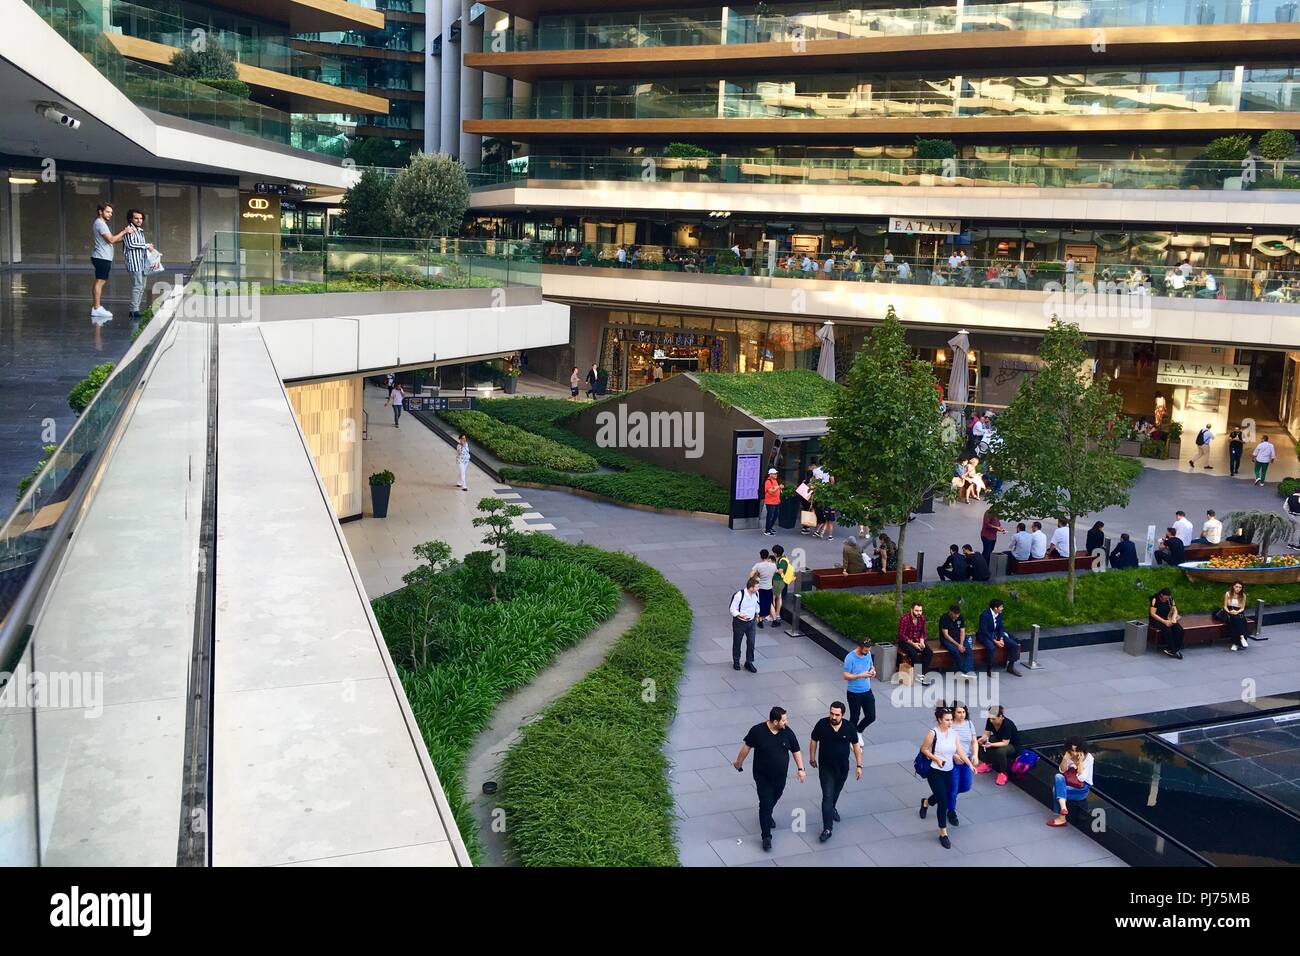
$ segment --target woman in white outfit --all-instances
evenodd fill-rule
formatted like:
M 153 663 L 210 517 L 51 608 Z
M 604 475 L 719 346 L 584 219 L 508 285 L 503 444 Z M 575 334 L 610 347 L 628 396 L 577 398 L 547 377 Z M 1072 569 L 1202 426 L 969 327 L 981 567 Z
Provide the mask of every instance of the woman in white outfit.
M 929 761 L 929 772 L 927 778 L 931 788 L 931 795 L 921 801 L 919 814 L 922 819 L 926 817 L 929 806 L 936 805 L 940 844 L 946 849 L 951 849 L 947 826 L 949 813 L 948 809 L 951 789 L 954 785 L 954 767 L 959 763 L 971 766 L 970 759 L 962 744 L 958 732 L 952 727 L 953 713 L 952 708 L 940 707 L 935 710 L 935 726 L 928 732 L 921 745 L 920 755 Z
M 457 460 L 459 471 L 459 479 L 458 486 L 461 490 L 468 491 L 467 480 L 467 469 L 470 462 L 470 452 L 468 446 L 468 441 L 466 433 L 461 433 L 459 439 L 456 450 Z

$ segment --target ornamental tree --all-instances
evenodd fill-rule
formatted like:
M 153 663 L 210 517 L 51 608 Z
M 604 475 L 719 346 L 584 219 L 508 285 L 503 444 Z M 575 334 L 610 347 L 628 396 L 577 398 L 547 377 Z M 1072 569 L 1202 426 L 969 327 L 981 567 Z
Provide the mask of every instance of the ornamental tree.
M 466 170 L 462 164 L 443 153 L 432 155 L 421 152 L 414 155 L 409 164 L 396 175 L 389 190 L 388 207 L 391 224 L 406 235 L 424 239 L 457 234 L 470 201 L 470 190 Z
M 961 442 L 945 431 L 932 365 L 917 358 L 905 340 L 904 330 L 891 304 L 882 325 L 874 329 L 846 375 L 845 388 L 834 397 L 827 435 L 821 443 L 824 463 L 835 477 L 834 484 L 818 486 L 816 494 L 847 518 L 864 524 L 869 515 L 875 527 L 897 524 L 899 557 L 895 581 L 895 606 L 901 615 L 904 566 L 903 555 L 909 517 L 931 496 L 948 492 Z
M 989 454 L 989 470 L 1003 479 L 1002 489 L 991 497 L 999 515 L 1016 519 L 1053 517 L 1066 520 L 1069 534 L 1067 602 L 1074 604 L 1076 576 L 1075 545 L 1075 521 L 1109 506 L 1127 506 L 1131 478 L 1116 450 L 1124 435 L 1120 396 L 1111 392 L 1105 379 L 1095 377 L 1084 334 L 1077 325 L 1060 322 L 1055 315 L 1040 347 L 1041 365 L 1037 373 L 1025 381 L 1008 407 L 997 416 Z
M 346 193 L 343 200 L 343 211 L 338 229 L 344 236 L 363 237 L 383 237 L 393 234 L 388 211 L 388 203 L 392 179 L 387 175 L 371 167 L 362 171 L 361 177 Z

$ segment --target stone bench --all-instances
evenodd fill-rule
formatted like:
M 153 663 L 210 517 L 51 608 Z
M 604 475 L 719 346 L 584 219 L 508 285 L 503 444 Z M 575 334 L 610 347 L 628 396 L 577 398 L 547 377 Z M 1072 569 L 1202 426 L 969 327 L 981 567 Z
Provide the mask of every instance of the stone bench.
M 896 572 L 870 571 L 851 574 L 845 574 L 842 568 L 812 569 L 813 584 L 816 589 L 843 589 L 865 587 L 878 587 L 893 586 L 896 581 Z M 905 584 L 916 583 L 919 579 L 917 569 L 913 566 L 905 565 L 903 579 Z

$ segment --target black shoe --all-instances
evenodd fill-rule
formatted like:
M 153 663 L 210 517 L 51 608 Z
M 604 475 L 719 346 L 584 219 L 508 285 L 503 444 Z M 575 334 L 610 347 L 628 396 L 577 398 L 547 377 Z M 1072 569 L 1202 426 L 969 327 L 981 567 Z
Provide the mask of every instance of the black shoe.
M 919 816 L 921 819 L 925 819 L 927 815 L 928 811 L 928 802 L 925 800 L 923 800 L 920 807 Z
M 1179 651 L 1174 653 L 1174 657 L 1179 660 L 1183 660 L 1183 655 L 1181 651 Z
M 1013 662 L 1008 664 L 1006 668 L 1006 672 L 1013 676 L 1023 676 L 1021 672 L 1018 670 Z
M 762 849 L 765 851 L 770 851 L 772 846 L 772 839 L 770 836 L 762 837 Z
M 741 664 L 737 661 L 733 661 L 733 670 L 737 671 L 741 671 Z
M 747 662 L 744 666 L 745 670 L 751 673 L 758 673 L 757 669 L 752 662 Z
M 824 829 L 819 836 L 819 842 L 825 843 L 832 835 L 832 831 L 828 829 Z
M 946 849 L 951 849 L 951 843 L 949 837 L 946 835 L 940 835 L 939 840 L 942 847 Z
M 949 822 L 954 826 L 959 826 L 960 824 L 959 820 L 954 812 L 949 812 L 948 817 Z
M 832 814 L 834 822 L 841 822 L 841 817 L 837 810 L 833 810 L 833 814 Z
M 757 627 L 761 629 L 765 627 L 765 620 L 759 620 L 757 623 Z

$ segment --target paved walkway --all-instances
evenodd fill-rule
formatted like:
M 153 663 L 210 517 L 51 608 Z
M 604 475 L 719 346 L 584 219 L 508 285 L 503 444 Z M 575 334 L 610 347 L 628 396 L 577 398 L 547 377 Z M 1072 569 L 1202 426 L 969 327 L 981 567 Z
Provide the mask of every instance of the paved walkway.
M 657 566 L 687 597 L 696 613 L 678 715 L 669 733 L 681 858 L 686 865 L 1116 865 L 1120 862 L 1080 832 L 1048 830 L 1044 808 L 1014 787 L 998 788 L 984 775 L 960 801 L 961 827 L 952 830 L 953 850 L 945 851 L 937 843 L 934 817 L 921 821 L 916 808 L 928 788 L 910 772 L 910 762 L 930 721 L 925 699 L 891 703 L 888 687 L 879 687 L 878 721 L 868 730 L 864 781 L 849 781 L 839 806 L 843 820 L 829 843 L 820 844 L 819 794 L 814 776 L 801 786 L 792 776 L 777 815 L 782 826 L 768 855 L 757 840 L 756 801 L 749 770 L 742 776 L 731 767 L 744 732 L 778 703 L 789 710 L 792 725 L 806 749 L 810 727 L 844 691 L 834 659 L 806 639 L 760 630 L 756 676 L 731 670 L 726 604 L 759 549 L 772 543 L 756 532 L 730 532 L 721 524 L 620 508 L 554 491 L 529 490 L 529 500 L 563 538 L 629 552 Z M 1000 700 L 1022 728 L 1236 698 L 1248 679 L 1260 694 L 1300 688 L 1300 645 L 1294 628 L 1272 628 L 1271 639 L 1233 656 L 1218 648 L 1193 648 L 1182 663 L 1159 656 L 1128 658 L 1116 644 L 1045 653 L 1045 668 L 1019 679 L 999 675 Z M 1128 516 L 1117 514 L 1107 525 L 1144 525 L 1146 512 L 1164 513 L 1176 500 L 1190 513 L 1212 501 L 1222 512 L 1249 504 L 1242 499 L 1258 489 L 1225 478 L 1151 473 L 1141 477 Z M 977 529 L 978 508 L 942 508 L 915 537 L 927 546 L 956 534 L 950 527 Z M 813 565 L 830 563 L 840 546 L 790 533 L 775 541 L 808 548 Z M 792 829 L 803 815 L 803 831 Z

